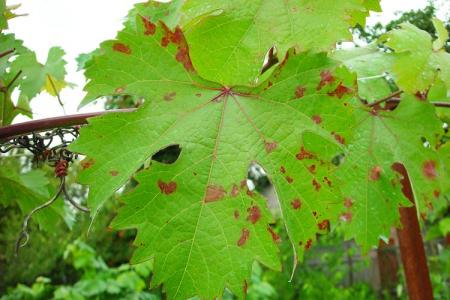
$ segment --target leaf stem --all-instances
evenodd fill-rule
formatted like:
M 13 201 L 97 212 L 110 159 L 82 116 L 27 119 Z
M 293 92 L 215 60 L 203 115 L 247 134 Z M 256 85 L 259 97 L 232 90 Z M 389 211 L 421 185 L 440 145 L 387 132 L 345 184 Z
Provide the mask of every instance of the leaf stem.
M 402 94 L 404 92 L 401 90 L 399 90 L 387 96 L 376 101 L 367 105 L 370 107 L 373 107 L 390 100 L 391 99 L 398 96 Z
M 0 53 L 0 58 L 4 57 L 14 52 L 15 50 L 15 48 L 12 49 L 8 50 L 7 50 L 3 52 Z

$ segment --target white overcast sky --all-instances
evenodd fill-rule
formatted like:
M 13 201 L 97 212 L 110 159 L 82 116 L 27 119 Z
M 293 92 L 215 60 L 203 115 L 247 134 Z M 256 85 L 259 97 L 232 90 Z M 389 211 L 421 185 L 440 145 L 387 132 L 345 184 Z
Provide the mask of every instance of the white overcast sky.
M 17 11 L 22 14 L 27 12 L 28 16 L 16 18 L 10 21 L 10 30 L 16 34 L 17 38 L 24 40 L 25 45 L 36 52 L 40 61 L 44 63 L 49 47 L 54 46 L 61 46 L 66 52 L 67 69 L 68 73 L 67 80 L 78 85 L 72 89 L 65 89 L 61 94 L 67 114 L 76 113 L 78 105 L 84 95 L 83 88 L 85 81 L 82 72 L 76 72 L 76 64 L 75 59 L 79 54 L 92 51 L 104 40 L 114 38 L 117 31 L 121 29 L 124 16 L 135 3 L 143 2 L 143 0 L 7 0 L 8 4 L 22 3 L 22 7 Z M 396 12 L 424 8 L 427 4 L 427 0 L 382 0 L 383 13 L 372 14 L 367 23 L 372 25 L 378 21 L 385 23 L 394 18 Z M 57 103 L 57 100 L 42 92 L 32 103 L 35 119 L 61 115 L 64 113 Z M 450 0 L 438 0 L 439 14 L 440 19 L 449 18 L 450 12 Z M 91 105 L 84 108 L 79 112 L 102 110 L 102 105 Z M 26 117 L 18 117 L 15 122 L 26 120 Z

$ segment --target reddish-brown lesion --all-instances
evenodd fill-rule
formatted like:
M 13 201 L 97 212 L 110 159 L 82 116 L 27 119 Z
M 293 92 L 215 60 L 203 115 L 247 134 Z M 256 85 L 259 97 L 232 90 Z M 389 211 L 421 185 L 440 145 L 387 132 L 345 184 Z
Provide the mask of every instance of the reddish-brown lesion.
M 225 197 L 226 193 L 225 189 L 221 186 L 214 185 L 210 185 L 207 187 L 206 194 L 204 200 L 205 203 L 209 203 L 219 201 L 223 199 Z
M 177 188 L 177 186 L 176 182 L 172 181 L 168 182 L 164 182 L 163 180 L 158 180 L 157 184 L 159 189 L 160 189 L 161 193 L 168 195 L 169 195 L 175 192 Z
M 176 60 L 182 64 L 186 70 L 190 72 L 194 72 L 194 68 L 189 54 L 189 50 L 188 45 L 181 28 L 177 26 L 173 31 L 168 28 L 163 22 L 161 24 L 163 31 L 163 35 L 161 39 L 161 47 L 167 47 L 171 43 L 177 46 L 177 52 L 175 56 Z
M 261 217 L 261 212 L 258 206 L 254 205 L 247 210 L 249 214 L 248 215 L 247 220 L 253 224 L 256 224 L 259 220 Z
M 124 53 L 122 54 L 130 55 L 132 53 L 131 48 L 123 43 L 117 42 L 113 44 L 113 50 L 119 52 Z
M 242 247 L 247 241 L 248 240 L 250 235 L 250 231 L 246 228 L 245 228 L 243 229 L 242 230 L 241 235 L 238 241 L 237 240 L 237 245 L 240 247 Z

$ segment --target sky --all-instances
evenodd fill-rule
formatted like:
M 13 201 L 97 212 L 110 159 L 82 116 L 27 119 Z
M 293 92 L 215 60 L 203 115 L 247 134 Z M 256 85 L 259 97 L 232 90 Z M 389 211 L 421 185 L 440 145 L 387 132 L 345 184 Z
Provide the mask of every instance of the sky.
M 72 89 L 66 89 L 61 92 L 61 97 L 65 107 L 65 113 L 60 106 L 56 99 L 43 92 L 31 102 L 35 120 L 38 119 L 72 113 L 104 110 L 101 104 L 89 105 L 78 111 L 78 105 L 84 96 L 83 87 L 85 83 L 83 72 L 77 72 L 77 67 L 75 59 L 79 54 L 89 52 L 97 48 L 102 41 L 114 38 L 118 30 L 122 29 L 122 23 L 128 11 L 136 3 L 142 2 L 144 0 L 7 0 L 8 4 L 22 3 L 22 7 L 17 12 L 29 14 L 27 16 L 16 18 L 10 21 L 9 26 L 11 31 L 15 33 L 17 38 L 22 39 L 27 47 L 35 51 L 40 61 L 45 62 L 49 48 L 53 46 L 61 46 L 66 52 L 67 70 L 68 74 L 66 80 L 77 85 Z M 383 13 L 372 13 L 367 22 L 369 26 L 378 22 L 386 23 L 395 18 L 396 12 L 405 11 L 424 8 L 427 4 L 427 0 L 381 0 Z M 450 15 L 450 0 L 438 0 L 437 5 L 439 9 L 438 17 L 442 19 Z M 19 116 L 14 123 L 27 120 L 26 117 Z

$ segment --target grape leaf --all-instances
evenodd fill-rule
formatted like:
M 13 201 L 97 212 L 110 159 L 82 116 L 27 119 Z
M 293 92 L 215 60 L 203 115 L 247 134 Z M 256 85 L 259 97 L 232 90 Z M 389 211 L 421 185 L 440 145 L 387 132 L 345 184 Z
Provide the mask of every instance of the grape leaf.
M 165 283 L 170 298 L 185 299 L 195 295 L 205 298 L 219 297 L 226 286 L 239 296 L 243 296 L 253 260 L 257 260 L 274 269 L 279 269 L 276 246 L 271 240 L 278 241 L 278 236 L 268 227 L 271 217 L 263 200 L 247 189 L 246 180 L 249 163 L 256 162 L 263 166 L 277 190 L 284 219 L 293 247 L 299 256 L 314 243 L 317 232 L 323 231 L 334 219 L 341 204 L 336 187 L 329 178 L 334 167 L 330 158 L 309 150 L 309 144 L 325 144 L 339 149 L 337 139 L 317 125 L 318 121 L 295 108 L 296 103 L 310 99 L 335 98 L 353 92 L 341 85 L 339 66 L 324 54 L 307 53 L 296 55 L 291 50 L 269 80 L 256 88 L 228 87 L 200 79 L 192 65 L 184 35 L 178 27 L 172 31 L 163 24 L 155 24 L 139 16 L 135 27 L 129 26 L 119 33 L 117 40 L 102 43 L 99 55 L 95 55 L 87 66 L 86 75 L 90 80 L 86 87 L 88 101 L 103 96 L 124 93 L 145 98 L 146 102 L 138 111 L 131 113 L 113 113 L 89 120 L 89 126 L 81 130 L 81 136 L 69 149 L 87 155 L 79 181 L 90 185 L 89 203 L 94 218 L 105 201 L 124 184 L 158 151 L 170 145 L 179 145 L 182 150 L 179 159 L 171 165 L 152 162 L 150 167 L 137 174 L 138 187 L 124 198 L 125 205 L 113 223 L 114 228 L 138 228 L 137 247 L 133 260 L 137 262 L 155 258 L 155 284 Z M 296 83 L 287 90 L 286 82 Z
M 447 177 L 447 173 L 434 148 L 439 141 L 435 140 L 442 134 L 441 123 L 436 117 L 435 110 L 431 104 L 418 100 L 411 96 L 405 96 L 398 107 L 393 111 L 357 110 L 357 125 L 354 129 L 357 133 L 346 152 L 346 161 L 336 172 L 344 199 L 341 217 L 345 224 L 347 238 L 354 238 L 367 251 L 369 247 L 378 245 L 379 236 L 389 236 L 392 224 L 399 225 L 399 216 L 398 207 L 411 205 L 400 191 L 399 174 L 391 167 L 396 163 L 400 163 L 405 166 L 412 184 L 415 203 L 419 212 L 426 213 L 441 194 L 446 189 L 444 183 Z M 425 139 L 429 144 L 428 148 L 424 146 Z
M 398 85 L 401 89 L 410 93 L 423 92 L 427 91 L 437 78 L 442 79 L 450 90 L 450 54 L 446 53 L 444 49 L 433 49 L 432 40 L 431 36 L 425 31 L 419 29 L 413 25 L 408 23 L 402 23 L 400 28 L 387 33 L 379 39 L 385 42 L 385 45 L 391 48 L 395 51 L 392 72 Z
M 147 17 L 153 22 L 161 19 L 172 27 L 179 23 L 185 31 L 193 64 L 201 77 L 226 85 L 234 85 L 241 84 L 253 86 L 257 84 L 257 78 L 261 70 L 265 56 L 271 47 L 275 46 L 282 57 L 290 47 L 295 47 L 301 51 L 312 50 L 319 51 L 333 49 L 337 41 L 351 40 L 352 36 L 348 28 L 364 21 L 371 9 L 379 9 L 378 0 L 367 1 L 357 0 L 338 2 L 331 0 L 322 1 L 302 0 L 280 1 L 265 1 L 257 0 L 247 1 L 243 8 L 241 1 L 219 1 L 215 0 L 203 1 L 175 1 L 165 4 L 151 2 L 137 7 L 134 13 L 139 13 Z M 203 42 L 208 39 L 208 43 Z M 318 34 L 321 38 L 317 39 Z

